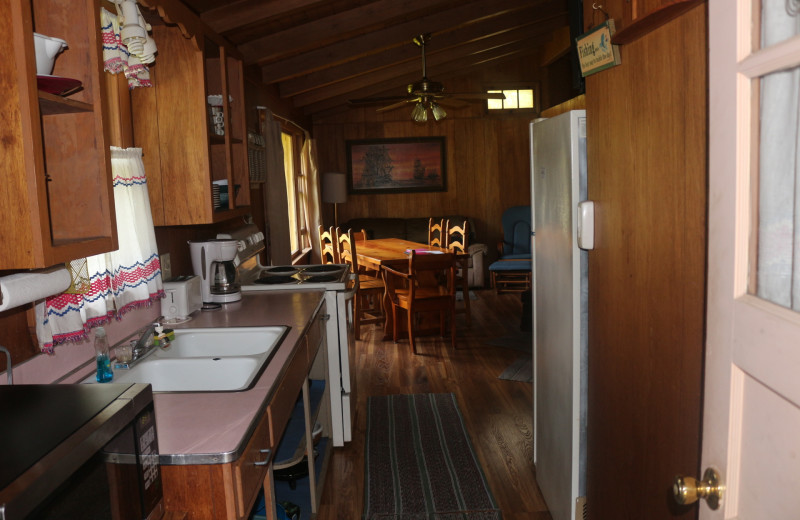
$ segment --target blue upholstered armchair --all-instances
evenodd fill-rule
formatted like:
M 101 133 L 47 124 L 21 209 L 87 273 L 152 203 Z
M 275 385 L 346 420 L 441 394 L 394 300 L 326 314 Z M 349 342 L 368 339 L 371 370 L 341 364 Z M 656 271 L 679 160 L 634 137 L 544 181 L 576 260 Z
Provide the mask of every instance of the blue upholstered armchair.
M 522 292 L 531 288 L 531 271 L 532 265 L 531 242 L 531 206 L 515 206 L 507 209 L 502 215 L 503 241 L 498 247 L 500 258 L 489 266 L 492 285 L 498 293 L 507 292 Z

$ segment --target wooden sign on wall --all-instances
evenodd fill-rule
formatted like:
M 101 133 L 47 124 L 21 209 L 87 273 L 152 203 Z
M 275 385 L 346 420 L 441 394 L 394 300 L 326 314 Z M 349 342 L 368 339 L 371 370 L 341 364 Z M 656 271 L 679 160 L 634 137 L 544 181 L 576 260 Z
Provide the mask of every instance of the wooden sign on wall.
M 621 62 L 619 50 L 617 46 L 611 44 L 611 37 L 614 32 L 614 24 L 613 20 L 609 20 L 597 26 L 586 33 L 576 38 L 577 49 L 582 75 L 584 77 L 620 64 Z

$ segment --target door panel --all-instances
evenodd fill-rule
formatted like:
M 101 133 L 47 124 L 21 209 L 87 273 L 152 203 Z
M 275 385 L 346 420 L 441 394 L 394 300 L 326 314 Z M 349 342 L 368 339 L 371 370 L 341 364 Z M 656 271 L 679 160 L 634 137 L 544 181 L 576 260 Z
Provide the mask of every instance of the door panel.
M 800 41 L 792 37 L 800 26 L 796 0 L 713 0 L 709 1 L 710 87 L 716 101 L 709 106 L 710 133 L 709 278 L 702 467 L 715 467 L 726 487 L 719 510 L 700 505 L 700 519 L 795 518 L 800 507 L 798 454 L 800 450 L 800 326 L 798 278 L 797 252 L 800 241 L 797 218 L 799 174 L 797 158 L 800 130 L 797 114 Z
M 595 249 L 589 253 L 589 389 L 587 506 L 590 518 L 623 520 L 695 518 L 696 511 L 672 504 L 669 495 L 672 480 L 682 467 L 699 468 L 705 282 L 706 214 L 706 84 L 705 5 L 701 5 L 622 49 L 623 64 L 587 78 L 588 199 L 595 201 Z

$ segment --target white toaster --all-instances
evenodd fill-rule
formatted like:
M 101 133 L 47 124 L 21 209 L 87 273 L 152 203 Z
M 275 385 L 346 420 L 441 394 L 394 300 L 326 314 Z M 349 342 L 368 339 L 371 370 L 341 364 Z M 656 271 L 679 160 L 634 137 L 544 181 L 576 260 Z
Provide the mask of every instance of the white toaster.
M 169 281 L 163 283 L 163 288 L 166 296 L 161 301 L 161 312 L 165 321 L 170 320 L 185 320 L 194 312 L 200 309 L 202 304 L 201 280 L 199 276 L 192 275 L 190 276 L 181 276 L 173 278 Z

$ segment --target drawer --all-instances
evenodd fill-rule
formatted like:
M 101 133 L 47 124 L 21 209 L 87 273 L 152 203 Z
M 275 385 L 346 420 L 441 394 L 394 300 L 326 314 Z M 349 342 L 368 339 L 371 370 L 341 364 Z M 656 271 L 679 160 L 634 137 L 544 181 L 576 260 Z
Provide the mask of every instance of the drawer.
M 269 413 L 264 413 L 242 456 L 233 464 L 233 470 L 235 485 L 235 497 L 237 514 L 239 518 L 245 517 L 249 514 L 250 510 L 261 487 L 272 456 L 272 439 L 270 433 Z
M 308 371 L 307 351 L 308 347 L 307 337 L 304 337 L 285 373 L 283 378 L 268 407 L 271 427 L 271 433 L 274 444 L 279 442 L 291 414 L 304 381 L 307 377 Z

